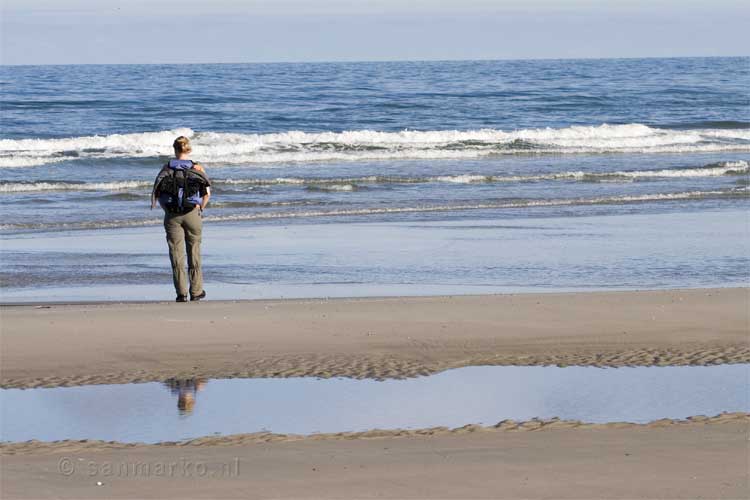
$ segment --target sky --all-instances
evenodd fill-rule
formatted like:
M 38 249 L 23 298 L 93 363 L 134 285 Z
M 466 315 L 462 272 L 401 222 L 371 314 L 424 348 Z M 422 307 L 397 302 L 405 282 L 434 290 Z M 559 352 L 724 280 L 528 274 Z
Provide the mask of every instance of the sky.
M 597 0 L 189 0 L 4 0 L 0 2 L 0 64 L 82 64 L 274 62 L 491 59 L 721 56 L 746 56 L 750 51 L 746 36 L 750 20 L 750 2 L 733 0 Z

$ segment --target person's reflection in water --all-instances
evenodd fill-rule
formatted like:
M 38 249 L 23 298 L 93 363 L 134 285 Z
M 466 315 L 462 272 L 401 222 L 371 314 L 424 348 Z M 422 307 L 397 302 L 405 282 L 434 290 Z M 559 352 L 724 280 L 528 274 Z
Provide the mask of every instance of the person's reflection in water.
M 195 405 L 197 392 L 201 390 L 205 387 L 207 380 L 202 378 L 184 379 L 177 379 L 173 378 L 165 381 L 165 385 L 169 388 L 172 394 L 177 396 L 177 405 L 180 415 L 190 415 L 193 411 Z

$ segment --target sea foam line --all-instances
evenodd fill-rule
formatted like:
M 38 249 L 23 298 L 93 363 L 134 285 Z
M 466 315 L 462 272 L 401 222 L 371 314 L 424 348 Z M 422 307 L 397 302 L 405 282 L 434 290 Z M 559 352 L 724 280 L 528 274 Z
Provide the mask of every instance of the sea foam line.
M 378 175 L 331 178 L 309 177 L 291 177 L 235 179 L 214 179 L 214 186 L 254 186 L 297 185 L 332 191 L 354 191 L 357 184 L 413 184 L 438 182 L 458 184 L 529 182 L 564 180 L 583 181 L 616 181 L 655 178 L 711 177 L 733 175 L 750 175 L 750 164 L 744 160 L 708 164 L 701 167 L 648 170 L 601 172 L 570 171 L 555 173 L 531 175 L 510 175 L 466 174 L 416 177 Z M 100 183 L 82 183 L 59 181 L 42 181 L 40 182 L 0 182 L 0 193 L 12 193 L 58 191 L 93 191 L 150 190 L 153 184 L 149 181 L 127 181 Z
M 731 197 L 746 197 L 750 195 L 750 187 L 742 187 L 708 191 L 695 191 L 606 197 L 559 199 L 533 199 L 464 204 L 432 205 L 374 208 L 363 208 L 285 212 L 271 212 L 208 216 L 203 220 L 211 222 L 221 222 L 323 217 L 380 215 L 385 214 L 441 212 L 498 209 L 565 206 L 579 206 L 671 201 Z M 159 219 L 139 219 L 135 220 L 93 221 L 89 222 L 48 224 L 44 223 L 20 224 L 0 224 L 0 230 L 45 229 L 98 229 L 145 226 L 161 223 Z
M 418 177 L 378 175 L 355 177 L 325 178 L 281 177 L 270 179 L 227 179 L 215 181 L 222 184 L 263 186 L 268 185 L 320 185 L 383 184 L 409 184 L 439 182 L 462 184 L 483 183 L 524 182 L 554 180 L 582 180 L 587 181 L 671 177 L 710 177 L 730 175 L 747 175 L 750 171 L 750 165 L 746 160 L 713 163 L 701 167 L 649 170 L 602 172 L 569 171 L 556 173 L 529 175 L 511 175 L 507 176 L 487 174 L 466 174 Z
M 0 193 L 14 193 L 33 192 L 56 191 L 115 191 L 135 189 L 140 189 L 146 187 L 151 187 L 153 183 L 141 181 L 128 181 L 97 183 L 93 183 L 54 181 L 45 181 L 41 182 L 6 182 L 0 183 Z
M 510 202 L 503 202 L 405 207 L 371 208 L 278 213 L 244 214 L 206 217 L 210 221 L 234 221 L 283 218 L 371 215 L 405 213 L 459 211 L 491 209 L 524 208 L 532 207 L 574 206 L 616 204 L 659 201 L 668 201 L 692 199 L 704 199 L 714 197 L 739 196 L 746 196 L 750 193 L 750 189 L 745 187 L 725 190 L 680 192 L 676 193 L 662 193 L 642 195 L 633 195 L 609 197 L 541 200 L 517 200 Z
M 178 135 L 192 137 L 195 158 L 209 164 L 219 165 L 296 162 L 402 159 L 475 158 L 493 155 L 541 153 L 643 153 L 719 151 L 750 151 L 750 129 L 721 129 L 679 130 L 654 128 L 635 123 L 631 124 L 525 129 L 506 131 L 495 129 L 436 131 L 413 131 L 387 132 L 368 130 L 312 133 L 299 131 L 265 134 L 198 132 L 185 128 L 166 131 L 50 139 L 0 139 L 0 167 L 22 167 L 78 159 L 153 158 L 170 156 L 172 140 Z

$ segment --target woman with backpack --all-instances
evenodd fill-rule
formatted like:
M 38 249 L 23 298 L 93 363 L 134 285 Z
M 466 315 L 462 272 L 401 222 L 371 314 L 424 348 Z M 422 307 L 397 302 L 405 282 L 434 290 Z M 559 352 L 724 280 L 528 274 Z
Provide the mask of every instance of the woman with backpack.
M 200 249 L 202 230 L 202 216 L 210 197 L 210 182 L 203 167 L 188 158 L 192 150 L 188 137 L 180 136 L 173 143 L 175 158 L 163 166 L 154 183 L 151 200 L 151 208 L 155 208 L 157 200 L 165 212 L 164 223 L 169 250 L 174 285 L 177 295 L 176 302 L 188 302 L 188 291 L 193 302 L 206 297 L 202 278 Z M 188 273 L 185 272 L 186 254 Z

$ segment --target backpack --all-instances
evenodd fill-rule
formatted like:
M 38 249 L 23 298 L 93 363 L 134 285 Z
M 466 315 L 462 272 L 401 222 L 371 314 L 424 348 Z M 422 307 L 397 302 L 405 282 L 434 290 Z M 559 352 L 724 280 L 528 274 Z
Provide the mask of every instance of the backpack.
M 173 213 L 187 213 L 202 202 L 202 198 L 207 192 L 210 182 L 203 172 L 193 168 L 194 164 L 191 160 L 171 160 L 164 167 L 157 178 L 156 187 L 159 203 L 165 211 Z

